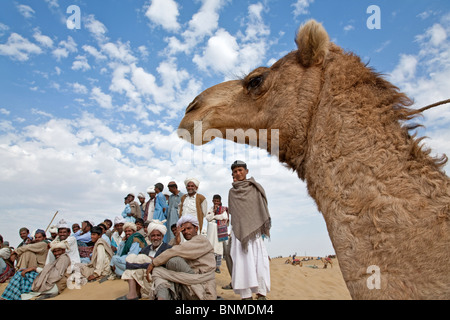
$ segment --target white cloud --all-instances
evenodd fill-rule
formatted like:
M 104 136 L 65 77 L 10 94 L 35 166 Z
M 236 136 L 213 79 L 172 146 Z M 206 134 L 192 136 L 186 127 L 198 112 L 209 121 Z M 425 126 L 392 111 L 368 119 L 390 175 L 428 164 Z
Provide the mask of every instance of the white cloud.
M 30 42 L 29 40 L 16 33 L 12 33 L 5 44 L 0 44 L 0 55 L 10 56 L 9 57 L 14 60 L 25 61 L 29 59 L 31 54 L 41 54 L 42 52 L 41 48 L 35 44 Z
M 75 58 L 76 59 L 73 63 L 72 66 L 72 70 L 79 71 L 77 70 L 86 71 L 92 69 L 88 62 L 86 57 L 84 56 L 80 56 L 80 55 Z
M 37 42 L 38 42 L 43 46 L 47 47 L 48 48 L 52 48 L 53 46 L 53 40 L 49 37 L 45 35 L 42 35 L 40 31 L 38 30 L 37 29 L 33 36 Z
M 77 82 L 69 84 L 73 89 L 73 90 L 75 93 L 86 94 L 88 93 L 88 91 L 87 87 Z
M 108 43 L 102 45 L 101 48 L 104 53 L 109 56 L 110 59 L 118 61 L 123 63 L 130 64 L 131 64 L 137 61 L 137 58 L 133 56 L 132 52 L 131 51 L 129 43 L 122 43 L 121 41 L 117 41 L 117 43 L 108 42 Z
M 150 5 L 146 11 L 145 16 L 152 22 L 163 27 L 166 31 L 177 31 L 181 28 L 177 20 L 179 15 L 178 4 L 173 0 L 152 0 Z
M 17 5 L 17 8 L 20 13 L 23 16 L 28 19 L 28 18 L 32 18 L 34 16 L 35 12 L 31 7 L 27 5 L 26 5 L 21 4 Z
M 297 0 L 297 2 L 291 5 L 295 8 L 294 9 L 293 13 L 295 17 L 297 17 L 301 15 L 305 15 L 309 14 L 309 13 L 308 9 L 311 4 L 314 3 L 314 0 Z
M 246 18 L 246 29 L 244 34 L 238 33 L 238 36 L 233 36 L 223 29 L 219 29 L 208 41 L 202 55 L 196 54 L 193 60 L 201 70 L 206 70 L 210 69 L 216 72 L 225 74 L 227 76 L 235 76 L 235 74 L 245 74 L 258 65 L 262 63 L 269 45 L 267 39 L 270 34 L 270 29 L 266 26 L 262 17 L 263 5 L 260 3 L 248 6 L 248 15 Z
M 105 35 L 108 31 L 105 25 L 99 21 L 95 19 L 95 16 L 91 14 L 86 17 L 84 25 L 93 35 L 97 40 L 102 41 L 107 40 L 106 36 Z
M 111 96 L 104 93 L 102 91 L 99 87 L 94 87 L 91 92 L 91 99 L 95 101 L 101 108 L 108 109 L 113 109 L 112 98 Z
M 47 2 L 49 7 L 52 8 L 58 8 L 59 6 L 58 0 L 45 0 L 45 2 Z
M 200 69 L 205 71 L 209 68 L 217 72 L 224 73 L 231 72 L 235 67 L 237 63 L 239 55 L 239 47 L 237 43 L 236 38 L 231 35 L 224 29 L 219 29 L 214 36 L 209 39 L 202 56 L 196 55 L 194 56 L 193 61 L 197 64 Z
M 218 28 L 219 14 L 220 9 L 226 4 L 226 0 L 202 0 L 202 5 L 198 12 L 194 14 L 188 24 L 188 29 L 182 33 L 183 42 L 175 37 L 170 37 L 167 39 L 169 52 L 173 54 L 180 52 L 188 53 L 199 43 L 203 40 L 205 36 L 212 35 L 217 28 Z
M 57 48 L 52 51 L 52 53 L 59 62 L 62 58 L 66 58 L 68 57 L 70 53 L 74 53 L 77 52 L 77 45 L 73 38 L 70 36 L 68 36 L 67 41 L 65 40 L 60 41 Z
M 105 60 L 107 57 L 104 55 L 94 47 L 89 45 L 83 45 L 82 49 L 94 57 L 95 59 L 100 60 Z

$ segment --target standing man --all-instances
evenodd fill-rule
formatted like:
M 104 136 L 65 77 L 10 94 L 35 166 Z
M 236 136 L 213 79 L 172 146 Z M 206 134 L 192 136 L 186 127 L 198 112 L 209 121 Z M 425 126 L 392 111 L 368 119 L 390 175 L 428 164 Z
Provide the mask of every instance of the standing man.
M 172 193 L 169 197 L 169 204 L 167 216 L 167 226 L 171 226 L 177 223 L 177 222 L 179 218 L 179 206 L 181 202 L 181 197 L 185 194 L 178 190 L 178 188 L 176 182 L 172 181 L 168 183 L 168 188 L 171 193 Z M 168 243 L 174 238 L 174 234 L 172 232 L 168 232 L 165 236 L 164 240 L 167 244 Z
M 153 215 L 155 208 L 155 201 L 156 193 L 154 189 L 154 187 L 149 187 L 147 190 L 147 194 L 149 194 L 150 199 L 146 202 L 145 211 L 144 209 L 144 214 L 143 218 L 144 222 L 153 220 Z
M 164 185 L 161 183 L 156 183 L 155 186 L 156 197 L 155 202 L 155 210 L 153 216 L 153 220 L 157 220 L 162 221 L 166 220 L 167 216 L 167 204 L 165 196 L 163 193 Z
M 145 210 L 146 204 L 145 197 L 144 193 L 140 192 L 138 195 L 139 205 L 141 211 L 141 216 L 138 217 L 143 219 L 143 218 L 145 214 Z
M 228 240 L 228 230 L 227 226 L 228 218 L 228 208 L 222 205 L 221 196 L 217 194 L 213 196 L 213 206 L 208 212 L 206 216 L 206 220 L 208 221 L 207 230 L 207 237 L 213 247 L 216 260 L 216 273 L 220 273 L 220 269 L 223 253 L 223 242 Z
M 257 293 L 257 300 L 266 300 L 266 295 L 270 290 L 270 267 L 268 254 L 263 241 L 263 236 L 270 237 L 271 219 L 268 209 L 266 194 L 262 186 L 252 177 L 247 179 L 247 175 L 249 171 L 245 162 L 237 160 L 231 166 L 232 174 L 235 179 L 229 192 L 229 212 L 232 217 L 231 221 L 232 231 L 231 256 L 233 261 L 232 280 L 232 286 L 235 293 L 240 295 L 242 299 L 248 300 L 252 300 L 252 293 Z
M 141 213 L 139 205 L 136 201 L 134 201 L 135 197 L 133 193 L 129 193 L 124 199 L 125 207 L 122 213 L 122 215 L 125 219 L 127 222 L 131 222 L 134 223 L 138 217 L 139 218 L 141 215 Z
M 187 178 L 185 182 L 187 193 L 181 197 L 180 209 L 179 216 L 180 218 L 188 214 L 196 217 L 199 222 L 199 233 L 201 233 L 203 225 L 203 220 L 207 213 L 207 201 L 205 197 L 201 194 L 197 193 L 198 188 L 200 183 L 197 179 L 193 178 Z

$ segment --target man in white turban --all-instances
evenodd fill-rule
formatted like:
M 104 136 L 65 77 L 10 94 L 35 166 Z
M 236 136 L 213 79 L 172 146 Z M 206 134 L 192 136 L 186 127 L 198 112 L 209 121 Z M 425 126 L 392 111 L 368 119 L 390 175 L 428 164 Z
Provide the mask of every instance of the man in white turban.
M 114 220 L 114 227 L 113 232 L 111 238 L 111 247 L 114 252 L 117 252 L 117 249 L 120 244 L 123 240 L 125 236 L 125 234 L 123 231 L 123 226 L 126 221 L 125 220 L 122 216 L 116 216 Z
M 126 269 L 122 275 L 121 280 L 127 280 L 129 287 L 129 293 L 116 299 L 118 300 L 138 300 L 140 297 L 153 300 L 155 295 L 150 282 L 146 278 L 146 270 L 151 261 L 160 254 L 171 247 L 163 242 L 164 235 L 166 234 L 167 230 L 166 226 L 164 225 L 165 221 L 152 220 L 147 229 L 151 244 L 141 250 L 141 251 L 138 255 L 132 254 L 126 257 Z
M 189 215 L 185 215 L 177 222 L 177 234 L 181 232 L 186 241 L 174 246 L 170 249 L 166 250 L 152 261 L 147 268 L 147 281 L 153 281 L 155 290 L 155 294 L 158 299 L 165 300 L 216 300 L 217 296 L 216 292 L 215 275 L 215 260 L 213 248 L 207 238 L 198 234 L 199 223 L 195 216 Z M 152 273 L 152 279 L 149 278 Z
M 155 206 L 156 192 L 154 188 L 155 187 L 148 187 L 147 190 L 147 194 L 149 195 L 150 199 L 146 202 L 144 210 L 143 218 L 144 222 L 149 221 L 151 221 L 153 218 L 153 214 L 155 210 Z
M 187 178 L 185 182 L 187 193 L 181 197 L 179 216 L 180 218 L 186 215 L 191 215 L 197 218 L 199 222 L 199 234 L 202 230 L 203 226 L 203 221 L 208 211 L 206 198 L 201 194 L 197 193 L 198 188 L 200 183 L 197 179 L 193 178 Z

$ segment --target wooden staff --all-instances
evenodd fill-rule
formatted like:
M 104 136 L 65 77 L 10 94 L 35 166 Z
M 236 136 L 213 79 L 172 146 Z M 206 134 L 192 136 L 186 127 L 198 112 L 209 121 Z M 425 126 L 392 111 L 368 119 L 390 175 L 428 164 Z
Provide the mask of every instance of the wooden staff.
M 55 218 L 58 213 L 58 210 L 54 215 L 46 230 L 45 231 L 46 233 L 49 228 L 51 224 Z

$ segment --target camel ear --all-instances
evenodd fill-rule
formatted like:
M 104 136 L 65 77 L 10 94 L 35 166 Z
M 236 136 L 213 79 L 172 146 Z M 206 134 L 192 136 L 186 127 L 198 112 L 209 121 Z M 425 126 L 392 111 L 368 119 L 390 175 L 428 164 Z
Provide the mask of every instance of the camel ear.
M 309 67 L 313 65 L 318 65 L 322 64 L 328 52 L 329 42 L 329 38 L 328 34 L 324 28 L 321 24 L 314 20 L 310 20 L 305 24 L 300 27 L 296 37 L 295 41 L 298 47 L 298 58 L 301 64 L 305 67 Z

